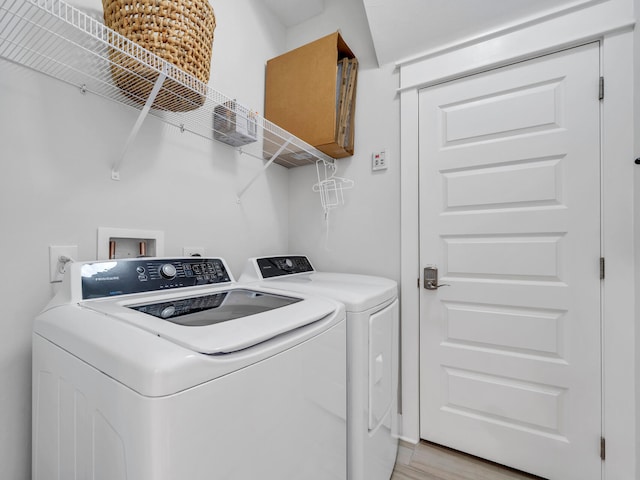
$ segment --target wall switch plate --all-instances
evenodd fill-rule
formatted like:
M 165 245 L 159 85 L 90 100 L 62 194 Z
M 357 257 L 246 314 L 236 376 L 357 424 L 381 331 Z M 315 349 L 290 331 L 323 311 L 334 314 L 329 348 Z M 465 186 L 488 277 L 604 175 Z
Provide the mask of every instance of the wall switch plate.
M 190 256 L 195 256 L 204 257 L 205 251 L 204 247 L 183 247 L 183 256 L 189 257 Z
M 388 168 L 388 160 L 387 155 L 385 150 L 380 150 L 382 151 L 372 153 L 372 171 L 384 170 Z
M 50 283 L 53 283 L 62 281 L 67 268 L 70 261 L 74 261 L 77 259 L 78 251 L 78 245 L 73 245 L 71 246 L 49 246 Z

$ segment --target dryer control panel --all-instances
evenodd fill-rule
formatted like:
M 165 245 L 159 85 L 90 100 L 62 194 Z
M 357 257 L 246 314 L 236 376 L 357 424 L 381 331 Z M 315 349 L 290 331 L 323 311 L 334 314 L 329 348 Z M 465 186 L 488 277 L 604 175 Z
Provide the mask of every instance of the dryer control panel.
M 303 256 L 281 256 L 279 257 L 269 257 L 259 258 L 256 260 L 260 273 L 263 279 L 287 275 L 310 272 L 315 271 L 307 257 Z
M 88 262 L 81 265 L 82 291 L 83 299 L 101 298 L 134 293 L 148 292 L 203 285 L 227 283 L 233 281 L 223 260 L 219 258 L 188 257 L 190 258 L 142 258 Z

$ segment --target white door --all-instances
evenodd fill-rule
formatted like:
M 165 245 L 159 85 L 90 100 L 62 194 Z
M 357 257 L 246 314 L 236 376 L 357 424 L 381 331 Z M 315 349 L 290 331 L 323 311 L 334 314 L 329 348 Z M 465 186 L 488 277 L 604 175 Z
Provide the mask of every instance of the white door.
M 420 421 L 422 438 L 554 480 L 588 480 L 601 478 L 600 440 L 601 436 L 600 208 L 599 45 L 594 43 L 422 90 L 419 97 L 420 157 L 420 266 L 437 265 L 442 286 L 436 290 L 421 289 L 420 352 Z

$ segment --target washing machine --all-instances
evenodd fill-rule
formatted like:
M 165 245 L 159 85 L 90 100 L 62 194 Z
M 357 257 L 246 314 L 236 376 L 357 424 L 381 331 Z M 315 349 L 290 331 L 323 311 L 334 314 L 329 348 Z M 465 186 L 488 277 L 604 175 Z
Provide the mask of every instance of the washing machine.
M 346 479 L 346 328 L 344 307 L 338 302 L 301 292 L 297 294 L 235 282 L 223 258 L 147 258 L 73 263 L 69 267 L 62 288 L 33 324 L 33 479 L 42 480 L 78 478 L 100 480 L 221 480 Z
M 349 480 L 389 480 L 393 470 L 398 448 L 398 417 L 399 321 L 397 291 L 397 283 L 393 280 L 372 276 L 340 273 L 316 272 L 307 256 L 299 255 L 250 258 L 239 280 L 244 283 L 280 289 L 289 294 L 308 293 L 338 300 L 345 305 L 347 314 L 348 404 L 348 438 L 347 459 Z

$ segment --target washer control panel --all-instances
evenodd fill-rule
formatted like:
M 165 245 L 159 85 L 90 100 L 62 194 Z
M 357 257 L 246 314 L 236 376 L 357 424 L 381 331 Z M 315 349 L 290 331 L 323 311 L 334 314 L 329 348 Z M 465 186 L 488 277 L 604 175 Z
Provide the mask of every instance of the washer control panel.
M 303 256 L 281 256 L 279 257 L 269 257 L 259 258 L 256 260 L 261 277 L 264 279 L 287 275 L 310 272 L 315 271 L 307 257 Z
M 178 288 L 212 284 L 228 283 L 232 280 L 223 260 L 218 258 L 189 257 L 191 258 L 144 258 L 88 262 L 81 265 L 82 293 L 83 299 L 107 297 L 126 294 L 165 290 Z

